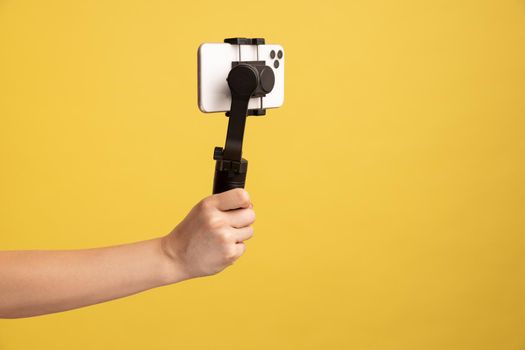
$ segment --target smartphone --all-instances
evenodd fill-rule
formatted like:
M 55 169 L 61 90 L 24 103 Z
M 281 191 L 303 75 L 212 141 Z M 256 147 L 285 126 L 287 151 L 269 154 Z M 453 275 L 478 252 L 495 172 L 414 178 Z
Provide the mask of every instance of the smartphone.
M 202 43 L 198 50 L 198 104 L 201 111 L 206 113 L 219 112 L 228 112 L 231 107 L 231 94 L 226 79 L 232 67 L 232 62 L 261 61 L 273 69 L 275 77 L 275 84 L 273 90 L 264 97 L 255 97 L 250 99 L 248 109 L 259 109 L 276 108 L 282 106 L 284 102 L 284 79 L 285 55 L 283 47 L 279 45 L 237 45 L 226 43 Z

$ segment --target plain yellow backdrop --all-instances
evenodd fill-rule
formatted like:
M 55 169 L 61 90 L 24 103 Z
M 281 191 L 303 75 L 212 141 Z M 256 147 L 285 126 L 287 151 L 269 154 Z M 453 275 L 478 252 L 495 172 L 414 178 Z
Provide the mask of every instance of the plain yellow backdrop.
M 62 249 L 98 247 L 153 238 L 168 233 L 199 199 L 210 194 L 213 174 L 212 148 L 224 144 L 227 119 L 223 114 L 204 115 L 197 108 L 197 48 L 201 42 L 219 42 L 231 36 L 263 37 L 286 48 L 286 104 L 262 117 L 249 117 L 243 155 L 251 162 L 247 185 L 256 209 L 255 237 L 249 242 L 246 256 L 222 274 L 148 291 L 131 297 L 63 313 L 19 320 L 0 320 L 0 350 L 45 349 L 525 349 L 525 4 L 524 0 L 486 1 L 211 1 L 2 1 L 0 8 L 0 249 Z

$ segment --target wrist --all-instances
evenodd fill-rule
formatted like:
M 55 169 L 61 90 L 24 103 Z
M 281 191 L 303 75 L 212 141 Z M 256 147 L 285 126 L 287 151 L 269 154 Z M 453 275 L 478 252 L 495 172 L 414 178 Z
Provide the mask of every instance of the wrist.
M 171 240 L 172 238 L 169 234 L 160 238 L 159 239 L 161 250 L 162 258 L 164 261 L 165 270 L 164 278 L 165 284 L 171 284 L 175 283 L 191 278 L 187 273 L 184 265 L 179 256 L 172 247 Z

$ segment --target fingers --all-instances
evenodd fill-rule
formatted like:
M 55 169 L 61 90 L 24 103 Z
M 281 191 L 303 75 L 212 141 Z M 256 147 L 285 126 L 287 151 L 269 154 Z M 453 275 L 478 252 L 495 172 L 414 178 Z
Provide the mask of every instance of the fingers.
M 233 235 L 236 241 L 236 243 L 241 243 L 251 238 L 252 237 L 254 232 L 253 227 L 249 226 L 237 229 L 233 229 Z
M 255 220 L 255 212 L 251 209 L 236 209 L 238 210 L 233 210 L 223 213 L 223 214 L 230 225 L 235 228 L 242 228 L 251 225 Z
M 246 250 L 246 245 L 243 243 L 237 243 L 235 246 L 235 248 L 237 252 L 237 257 L 239 257 L 244 254 L 244 253 Z
M 248 194 L 245 190 L 240 188 L 236 188 L 225 192 L 214 195 L 211 197 L 215 205 L 218 209 L 222 211 L 226 211 L 234 209 L 244 208 L 248 208 L 251 204 L 250 199 Z

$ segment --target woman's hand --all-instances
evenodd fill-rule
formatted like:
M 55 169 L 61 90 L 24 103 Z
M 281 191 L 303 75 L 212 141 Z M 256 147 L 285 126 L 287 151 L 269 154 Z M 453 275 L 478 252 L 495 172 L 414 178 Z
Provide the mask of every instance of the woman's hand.
M 34 250 L 0 251 L 0 318 L 11 318 L 26 317 L 63 311 L 119 298 L 146 290 L 192 278 L 218 273 L 241 256 L 245 250 L 244 241 L 250 238 L 254 232 L 250 225 L 254 222 L 255 216 L 247 192 L 241 189 L 237 189 L 205 198 L 194 207 L 183 221 L 168 235 L 148 240 L 108 247 L 74 250 Z
M 162 238 L 162 246 L 164 251 L 173 263 L 174 280 L 180 280 L 216 274 L 237 260 L 244 252 L 246 248 L 244 241 L 252 237 L 253 233 L 252 225 L 255 220 L 255 214 L 248 193 L 242 189 L 234 189 L 229 191 L 207 197 L 195 205 L 183 221 L 169 234 Z

